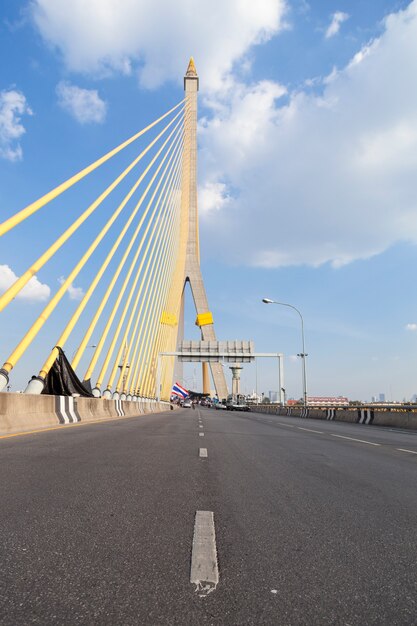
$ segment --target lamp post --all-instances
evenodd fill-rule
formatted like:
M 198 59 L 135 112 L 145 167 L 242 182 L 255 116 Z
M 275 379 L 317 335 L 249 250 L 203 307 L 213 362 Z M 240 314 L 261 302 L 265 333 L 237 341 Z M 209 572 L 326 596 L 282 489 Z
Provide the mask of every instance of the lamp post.
M 308 355 L 305 351 L 304 324 L 302 315 L 300 311 L 294 306 L 290 304 L 276 301 L 267 298 L 263 298 L 262 302 L 266 304 L 276 304 L 288 307 L 294 309 L 298 314 L 300 318 L 301 324 L 302 351 L 296 355 L 302 359 L 302 373 L 303 395 L 303 403 L 306 408 L 307 406 L 307 391 L 306 368 L 306 364 L 305 360 Z

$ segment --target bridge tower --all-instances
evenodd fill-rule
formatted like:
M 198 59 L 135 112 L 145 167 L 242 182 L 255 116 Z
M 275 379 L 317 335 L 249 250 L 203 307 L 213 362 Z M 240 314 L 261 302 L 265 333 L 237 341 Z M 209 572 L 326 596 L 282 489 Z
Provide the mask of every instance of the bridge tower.
M 184 217 L 187 221 L 187 238 L 185 264 L 183 283 L 182 302 L 179 325 L 179 340 L 183 324 L 185 289 L 187 281 L 190 285 L 197 315 L 196 324 L 200 328 L 202 340 L 211 340 L 216 341 L 216 337 L 212 314 L 209 309 L 208 302 L 200 266 L 197 189 L 197 96 L 199 85 L 199 80 L 193 58 L 191 58 L 184 78 L 184 86 L 186 102 L 184 132 L 184 167 L 182 183 L 182 191 L 184 199 Z M 208 366 L 211 368 L 211 372 L 217 395 L 221 399 L 226 398 L 228 393 L 223 368 L 220 363 L 202 363 L 203 373 L 203 391 L 209 394 L 210 388 Z

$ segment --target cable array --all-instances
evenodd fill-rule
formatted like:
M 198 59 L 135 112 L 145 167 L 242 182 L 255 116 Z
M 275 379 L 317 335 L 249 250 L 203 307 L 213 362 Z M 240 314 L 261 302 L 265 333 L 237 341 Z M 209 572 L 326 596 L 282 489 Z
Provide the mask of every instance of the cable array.
M 0 372 L 0 392 L 7 383 L 9 375 L 42 329 L 56 312 L 59 303 L 85 268 L 93 267 L 92 278 L 80 301 L 70 315 L 38 373 L 28 385 L 27 391 L 31 393 L 41 392 L 49 373 L 75 331 L 81 337 L 70 361 L 79 378 L 92 387 L 95 396 L 116 397 L 120 395 L 154 397 L 158 378 L 161 388 L 167 388 L 167 380 L 172 380 L 173 362 L 165 362 L 159 372 L 158 353 L 175 347 L 181 295 L 179 277 L 183 271 L 185 254 L 184 209 L 184 129 L 188 114 L 187 103 L 185 99 L 139 132 L 0 225 L 0 236 L 3 236 L 42 209 L 47 212 L 47 205 L 165 120 L 165 125 L 123 170 L 0 297 L 0 312 L 12 305 L 15 298 L 34 276 L 53 260 L 56 254 L 67 247 L 76 233 L 87 241 L 86 247 L 49 301 L 5 361 Z M 113 194 L 129 176 L 136 176 L 134 182 L 109 214 L 102 210 L 105 202 L 112 203 Z M 102 211 L 104 219 L 99 231 L 94 234 L 89 217 Z M 86 352 L 93 336 L 99 336 L 92 355 Z

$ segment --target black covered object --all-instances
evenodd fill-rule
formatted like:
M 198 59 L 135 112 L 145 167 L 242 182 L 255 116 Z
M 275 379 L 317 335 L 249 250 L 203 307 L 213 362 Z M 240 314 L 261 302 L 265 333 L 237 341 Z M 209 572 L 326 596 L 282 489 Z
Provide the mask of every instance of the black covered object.
M 77 394 L 83 397 L 93 397 L 91 390 L 91 384 L 82 383 L 71 366 L 62 349 L 58 346 L 56 346 L 59 353 L 45 380 L 45 385 L 42 393 L 50 395 L 72 396 L 73 394 Z

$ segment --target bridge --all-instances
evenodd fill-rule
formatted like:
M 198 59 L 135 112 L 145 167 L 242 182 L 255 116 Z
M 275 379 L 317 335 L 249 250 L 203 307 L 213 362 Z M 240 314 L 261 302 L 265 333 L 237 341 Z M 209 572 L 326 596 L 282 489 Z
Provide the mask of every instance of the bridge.
M 200 327 L 202 340 L 216 342 L 212 313 L 209 309 L 200 267 L 197 198 L 197 106 L 198 76 L 191 58 L 184 80 L 185 98 L 156 120 L 114 149 L 0 225 L 0 235 L 4 235 L 21 224 L 130 145 L 155 131 L 147 144 L 134 159 L 0 297 L 0 310 L 4 310 L 46 264 L 54 262 L 54 257 L 64 245 L 70 244 L 79 229 L 86 227 L 93 238 L 86 251 L 73 251 L 79 258 L 57 291 L 5 361 L 0 371 L 0 391 L 7 386 L 11 372 L 56 310 L 63 297 L 86 266 L 94 264 L 93 278 L 81 301 L 70 317 L 38 373 L 27 386 L 26 393 L 56 392 L 61 385 L 63 395 L 81 394 L 107 398 L 136 400 L 138 396 L 155 397 L 157 354 L 175 349 L 182 338 L 184 311 L 184 286 L 190 284 L 197 314 L 196 324 Z M 222 367 L 218 362 L 203 363 L 203 384 L 205 393 L 210 389 L 208 374 L 209 366 L 218 398 L 227 398 L 227 388 Z M 98 332 L 100 337 L 83 375 L 75 386 L 57 382 L 58 370 L 62 379 L 62 369 L 68 370 L 68 378 L 74 377 L 93 334 Z M 168 401 L 173 380 L 174 362 L 172 358 L 163 360 L 159 395 Z M 64 350 L 75 329 L 83 325 L 83 336 L 69 366 L 65 359 Z M 116 205 L 102 228 L 94 233 L 91 215 L 98 223 L 109 197 Z M 118 205 L 113 198 L 121 185 L 134 172 L 134 182 Z M 91 390 L 91 381 L 94 376 L 95 384 Z
M 6 237 L 47 214 L 52 221 L 62 198 L 134 146 L 136 156 L 99 192 L 95 182 L 80 213 L 70 209 L 65 229 L 0 298 L 0 309 L 12 310 L 15 298 L 41 269 L 58 261 L 62 247 L 73 245 L 72 266 L 39 316 L 26 327 L 12 352 L 1 359 L 0 421 L 2 575 L 0 581 L 0 625 L 95 624 L 193 624 L 414 624 L 417 612 L 415 586 L 417 428 L 414 414 L 339 408 L 260 406 L 245 414 L 201 407 L 170 409 L 171 384 L 180 377 L 183 360 L 202 362 L 204 392 L 213 384 L 219 398 L 228 396 L 221 360 L 237 364 L 257 355 L 249 342 L 218 341 L 200 270 L 196 174 L 198 74 L 191 59 L 184 79 L 185 97 L 139 132 L 0 225 L 0 235 Z M 5 393 L 15 369 L 50 326 L 57 335 L 34 372 L 24 393 Z M 201 340 L 195 344 L 183 338 L 185 284 L 190 283 Z M 91 277 L 88 288 L 72 309 L 62 300 L 79 276 Z M 86 227 L 89 247 L 80 251 L 78 234 Z

